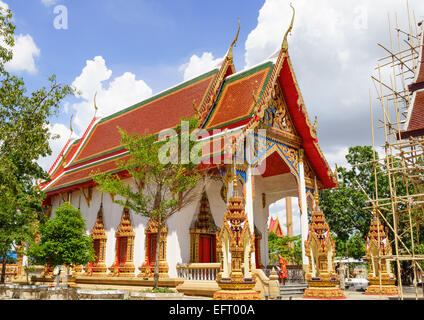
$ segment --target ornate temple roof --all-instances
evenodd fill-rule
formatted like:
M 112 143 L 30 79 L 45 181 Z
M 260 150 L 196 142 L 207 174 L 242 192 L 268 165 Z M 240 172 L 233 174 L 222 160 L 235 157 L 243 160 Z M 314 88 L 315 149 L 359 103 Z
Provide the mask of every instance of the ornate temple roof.
M 282 230 L 278 217 L 275 218 L 271 217 L 269 226 L 268 233 L 274 232 L 278 237 L 283 237 L 283 233 Z
M 195 116 L 193 105 L 197 108 L 203 128 L 212 132 L 213 129 L 229 129 L 245 127 L 261 118 L 257 116 L 258 100 L 262 105 L 266 105 L 271 89 L 280 86 L 289 113 L 308 161 L 324 188 L 331 188 L 337 185 L 332 172 L 318 144 L 318 140 L 309 119 L 292 66 L 287 50 L 281 49 L 277 60 L 269 60 L 241 72 L 235 73 L 232 57 L 234 41 L 220 67 L 176 86 L 128 108 L 104 118 L 94 117 L 82 137 L 78 140 L 68 142 L 49 172 L 51 180 L 40 183 L 40 187 L 48 196 L 76 189 L 80 187 L 94 184 L 90 177 L 91 172 L 118 173 L 126 177 L 126 172 L 119 172 L 116 161 L 125 159 L 129 154 L 120 144 L 119 127 L 132 134 L 158 133 L 163 130 L 175 127 L 183 117 Z M 216 140 L 211 139 L 211 144 Z M 222 147 L 219 153 L 223 153 Z
M 421 40 L 421 48 L 419 56 L 418 64 L 414 80 L 412 84 L 408 88 L 412 96 L 412 101 L 408 111 L 408 115 L 403 132 L 401 132 L 401 138 L 406 139 L 410 137 L 424 136 L 424 42 L 424 32 L 423 30 Z

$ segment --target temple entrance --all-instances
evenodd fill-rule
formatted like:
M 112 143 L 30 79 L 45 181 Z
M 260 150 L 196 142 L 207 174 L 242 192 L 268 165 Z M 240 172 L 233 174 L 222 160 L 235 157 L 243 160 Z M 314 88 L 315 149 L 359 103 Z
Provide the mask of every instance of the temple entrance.
M 216 237 L 211 235 L 205 235 L 203 234 L 199 236 L 199 263 L 212 263 L 216 262 Z
M 255 262 L 256 269 L 260 269 L 264 268 L 264 267 L 261 262 L 261 248 L 260 244 L 262 237 L 262 235 L 255 225 L 254 229 L 255 239 Z
M 152 234 L 148 234 L 148 240 L 149 250 L 148 248 L 149 254 L 149 260 L 148 260 L 151 266 L 152 266 L 155 264 L 156 258 L 156 251 L 157 237 L 157 233 L 150 233 Z
M 198 213 L 190 229 L 190 239 L 191 243 L 190 248 L 190 263 L 213 263 L 217 262 L 216 243 L 216 234 L 218 229 L 214 221 L 210 210 L 209 203 L 206 192 L 203 192 Z
M 94 253 L 96 257 L 95 261 L 94 261 L 96 265 L 99 261 L 100 255 L 100 239 L 95 239 L 97 240 L 93 240 L 93 245 Z
M 118 256 L 119 258 L 118 264 L 120 267 L 124 266 L 127 260 L 127 251 L 128 237 L 120 237 L 117 239 L 118 243 L 118 248 L 119 252 Z
M 168 272 L 169 268 L 166 260 L 166 256 L 167 236 L 168 231 L 165 225 L 159 233 L 156 220 L 150 219 L 145 230 L 145 260 L 139 268 L 141 272 L 138 277 L 148 278 L 153 276 L 156 260 L 156 250 L 160 250 L 159 253 L 159 278 L 169 278 Z M 159 242 L 160 244 L 158 249 L 157 243 L 158 237 L 160 235 Z

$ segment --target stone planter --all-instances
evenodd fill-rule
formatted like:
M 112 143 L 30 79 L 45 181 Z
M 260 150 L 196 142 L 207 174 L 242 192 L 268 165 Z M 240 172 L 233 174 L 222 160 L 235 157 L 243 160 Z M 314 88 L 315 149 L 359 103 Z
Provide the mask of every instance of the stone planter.
M 47 293 L 47 297 L 45 297 L 49 300 L 78 300 L 78 296 L 77 289 L 72 287 L 49 287 Z
M 47 291 L 48 287 L 47 286 L 25 285 L 14 285 L 14 286 L 11 290 L 11 294 L 10 298 L 14 299 L 31 300 L 38 300 L 45 299 L 47 295 Z
M 125 297 L 125 291 L 112 290 L 88 290 L 78 289 L 77 291 L 79 300 L 123 300 Z
M 180 300 L 184 297 L 184 293 L 153 293 L 148 292 L 144 293 L 131 293 L 130 299 L 133 300 Z

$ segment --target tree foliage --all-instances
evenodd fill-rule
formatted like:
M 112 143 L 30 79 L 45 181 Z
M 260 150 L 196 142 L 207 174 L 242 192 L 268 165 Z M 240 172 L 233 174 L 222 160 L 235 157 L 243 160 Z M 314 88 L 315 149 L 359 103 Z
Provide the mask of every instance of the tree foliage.
M 166 222 L 172 215 L 197 199 L 199 195 L 192 193 L 201 178 L 200 173 L 196 171 L 197 165 L 191 161 L 186 162 L 182 161 L 183 153 L 182 140 L 184 136 L 179 125 L 175 131 L 180 133 L 161 140 L 155 134 L 139 135 L 132 135 L 119 128 L 121 136 L 121 144 L 128 151 L 130 156 L 128 160 L 118 162 L 119 171 L 128 173 L 135 184 L 135 188 L 117 174 L 112 175 L 93 173 L 94 181 L 98 184 L 101 191 L 123 197 L 114 201 L 122 206 L 130 209 L 134 212 L 142 216 L 153 219 L 158 226 L 158 230 L 162 230 L 165 226 Z M 154 276 L 156 289 L 158 285 L 159 271 L 159 259 L 160 237 L 157 237 L 155 268 Z M 198 121 L 194 118 L 182 119 L 187 122 L 190 135 L 198 127 Z M 190 140 L 188 151 L 192 150 L 195 142 Z
M 73 93 L 72 88 L 66 85 L 58 84 L 54 75 L 49 79 L 50 85 L 28 94 L 23 79 L 8 73 L 5 67 L 6 62 L 10 61 L 13 57 L 14 33 L 15 27 L 12 22 L 12 12 L 0 7 L 0 256 L 4 256 L 11 247 L 20 245 L 33 237 L 36 223 L 41 216 L 41 202 L 44 196 L 34 184 L 37 179 L 47 178 L 46 174 L 36 161 L 40 158 L 52 154 L 48 141 L 52 137 L 49 131 L 49 119 L 57 113 L 61 101 L 69 94 Z M 5 262 L 1 268 L 4 274 Z M 0 281 L 4 283 L 4 275 Z
M 55 217 L 47 221 L 40 226 L 41 237 L 38 243 L 34 244 L 28 249 L 27 254 L 34 259 L 37 264 L 47 264 L 53 267 L 63 265 L 71 266 L 76 265 L 84 265 L 96 259 L 95 258 L 91 237 L 86 234 L 85 219 L 81 216 L 81 212 L 69 203 L 67 202 L 62 205 L 54 212 Z
M 302 255 L 301 242 L 300 235 L 292 237 L 286 236 L 278 237 L 274 232 L 268 233 L 268 248 L 269 254 L 270 264 L 274 264 L 274 262 L 279 260 L 278 256 L 281 255 L 287 262 L 291 262 L 299 265 L 302 264 Z M 292 246 L 289 246 L 291 242 Z

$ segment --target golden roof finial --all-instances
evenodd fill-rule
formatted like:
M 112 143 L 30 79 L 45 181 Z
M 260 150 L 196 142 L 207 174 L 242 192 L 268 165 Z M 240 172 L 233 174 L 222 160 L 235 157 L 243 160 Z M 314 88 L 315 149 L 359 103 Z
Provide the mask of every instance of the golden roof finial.
M 70 127 L 71 137 L 74 131 L 72 125 L 73 115 L 72 113 L 70 120 Z
M 231 44 L 228 52 L 227 56 L 229 59 L 233 59 L 233 47 L 235 46 L 238 39 L 239 34 L 240 30 L 240 22 L 239 18 L 237 18 L 239 26 L 238 25 L 238 30 L 235 38 Z
M 288 35 L 291 31 L 293 27 L 294 20 L 295 14 L 295 10 L 291 3 L 290 2 L 290 6 L 293 10 L 293 14 L 292 18 L 291 23 L 287 31 L 286 32 L 283 40 L 282 49 L 283 52 L 287 52 L 288 50 L 288 44 L 287 37 Z
M 375 217 L 376 219 L 377 215 L 377 210 L 375 206 L 373 206 L 373 217 Z
M 317 184 L 316 177 L 315 178 L 315 189 L 314 196 L 315 206 L 316 210 L 319 210 L 319 192 Z
M 96 102 L 96 99 L 97 93 L 96 91 L 94 98 L 94 102 L 95 114 L 96 116 L 98 109 Z

